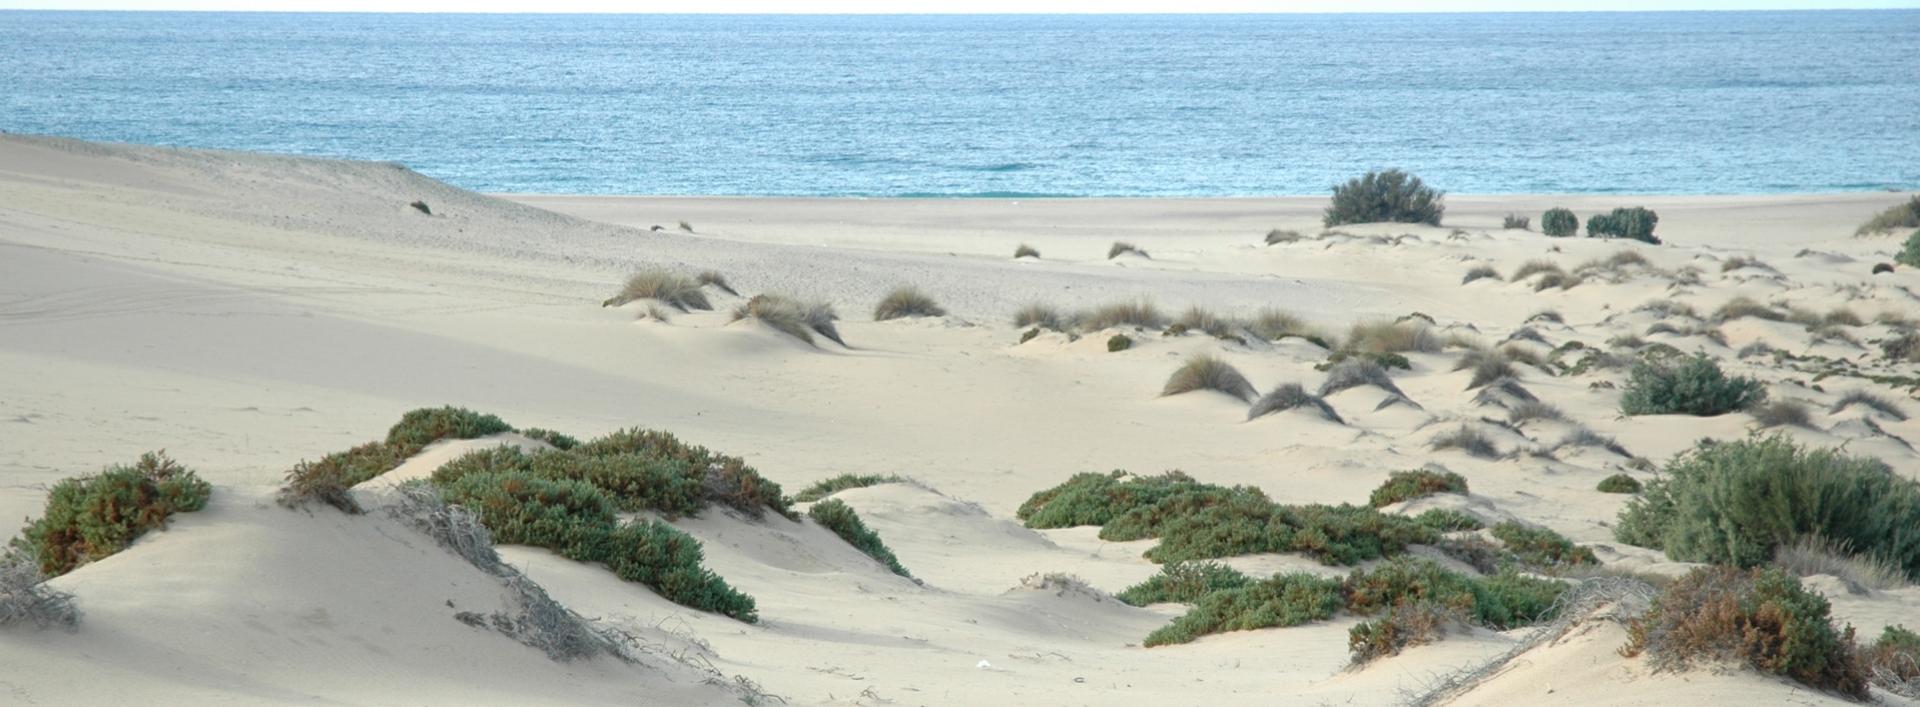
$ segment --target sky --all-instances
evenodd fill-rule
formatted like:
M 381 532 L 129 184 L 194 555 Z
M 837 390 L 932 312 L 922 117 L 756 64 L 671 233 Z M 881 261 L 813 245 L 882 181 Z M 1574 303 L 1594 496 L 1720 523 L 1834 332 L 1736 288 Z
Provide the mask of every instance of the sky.
M 1156 13 L 1225 12 L 1475 12 L 1542 11 L 1816 9 L 1920 7 L 1919 0 L 1337 0 L 0 0 L 0 9 L 285 11 L 432 12 L 797 13 Z

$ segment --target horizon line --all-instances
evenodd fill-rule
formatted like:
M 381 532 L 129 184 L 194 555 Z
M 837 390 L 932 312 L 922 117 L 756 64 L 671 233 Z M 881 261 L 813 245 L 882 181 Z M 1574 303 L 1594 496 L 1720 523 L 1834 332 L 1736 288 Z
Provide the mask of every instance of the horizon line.
M 1254 12 L 1201 10 L 1170 12 L 1033 12 L 1011 11 L 979 12 L 825 12 L 643 11 L 498 10 L 488 11 L 408 10 L 249 9 L 0 7 L 1 12 L 224 14 L 297 15 L 513 15 L 779 17 L 1135 17 L 1333 15 L 1506 15 L 1738 13 L 1861 12 L 1895 12 L 1920 10 L 1919 1 L 1912 6 L 1889 7 L 1700 8 L 1614 9 L 1392 10 L 1312 11 L 1275 10 Z

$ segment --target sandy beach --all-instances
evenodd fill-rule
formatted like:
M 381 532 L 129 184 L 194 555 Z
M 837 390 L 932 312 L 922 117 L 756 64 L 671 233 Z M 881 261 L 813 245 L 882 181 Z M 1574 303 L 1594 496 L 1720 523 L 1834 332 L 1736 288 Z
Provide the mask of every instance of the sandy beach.
M 117 554 L 51 580 L 84 612 L 76 631 L 0 631 L 0 701 L 18 704 L 732 704 L 761 693 L 795 705 L 1180 704 L 1390 704 L 1408 701 L 1534 638 L 1534 629 L 1467 628 L 1356 669 L 1346 651 L 1353 616 L 1143 649 L 1142 638 L 1185 612 L 1178 603 L 1133 607 L 1111 596 L 1161 569 L 1141 555 L 1156 541 L 1103 542 L 1094 527 L 1028 529 L 1015 512 L 1029 497 L 1080 472 L 1180 470 L 1206 483 L 1254 486 L 1279 503 L 1363 503 L 1391 472 L 1436 464 L 1466 477 L 1472 489 L 1383 507 L 1405 516 L 1440 507 L 1547 527 L 1592 550 L 1606 569 L 1674 578 L 1692 566 L 1615 540 L 1612 527 L 1628 496 L 1594 490 L 1609 475 L 1639 477 L 1701 438 L 1737 439 L 1762 426 L 1751 416 L 1621 415 L 1622 368 L 1520 367 L 1519 382 L 1565 418 L 1508 424 L 1455 367 L 1461 347 L 1411 353 L 1393 377 L 1409 406 L 1370 386 L 1327 395 L 1341 423 L 1293 410 L 1248 421 L 1246 401 L 1208 390 L 1163 397 L 1166 380 L 1191 354 L 1217 353 L 1263 392 L 1286 382 L 1319 387 L 1329 352 L 1301 337 L 1269 341 L 1129 329 L 1023 334 L 1014 311 L 1036 301 L 1069 310 L 1146 297 L 1173 316 L 1192 305 L 1242 318 L 1275 306 L 1338 338 L 1356 323 L 1424 315 L 1435 334 L 1527 348 L 1544 358 L 1573 341 L 1598 350 L 1625 336 L 1705 355 L 1814 411 L 1808 425 L 1771 428 L 1807 444 L 1879 457 L 1907 478 L 1920 477 L 1920 421 L 1832 407 L 1847 391 L 1868 390 L 1917 410 L 1909 387 L 1871 379 L 1916 375 L 1916 364 L 1881 360 L 1882 311 L 1914 316 L 1920 277 L 1911 267 L 1876 275 L 1901 239 L 1854 237 L 1855 226 L 1906 197 L 1884 192 L 1775 196 L 1447 196 L 1444 225 L 1374 224 L 1321 228 L 1325 198 L 976 200 L 611 197 L 475 194 L 392 165 L 0 135 L 0 519 L 38 516 L 50 484 L 161 448 L 214 484 L 212 502 Z M 919 581 L 894 575 L 817 524 L 714 509 L 672 524 L 701 541 L 709 569 L 759 602 L 756 625 L 686 608 L 605 570 L 536 548 L 502 545 L 500 555 L 569 609 L 634 636 L 640 661 L 559 661 L 451 615 L 504 602 L 496 583 L 387 514 L 281 508 L 273 496 L 294 464 L 378 438 L 408 409 L 457 405 L 584 439 L 638 425 L 739 457 L 790 493 L 837 474 L 899 475 L 914 480 L 838 492 Z M 1447 699 L 1449 704 L 1821 704 L 1844 698 L 1737 668 L 1666 673 L 1617 654 L 1625 629 L 1601 620 L 1575 623 Z M 1561 206 L 1583 215 L 1631 205 L 1657 210 L 1662 246 L 1501 229 L 1501 217 Z M 739 295 L 710 291 L 714 309 L 651 317 L 644 302 L 602 307 L 630 275 L 647 268 L 722 272 Z M 1806 579 L 1865 638 L 1892 624 L 1920 625 L 1920 587 L 1862 588 L 1821 575 Z M 1847 308 L 1863 321 L 1827 338 L 1791 322 L 1740 317 L 1651 334 L 1672 317 L 1638 307 L 1671 299 L 1707 315 L 1737 297 L 1825 313 Z M 762 292 L 831 303 L 845 344 L 803 342 L 731 312 Z M 440 442 L 357 491 L 367 506 L 467 451 L 535 441 L 510 434 Z M 1288 552 L 1223 558 L 1252 577 L 1294 569 L 1339 578 L 1352 570 Z M 923 289 L 949 314 L 874 322 L 874 304 L 901 284 Z M 1482 431 L 1501 452 L 1489 459 L 1431 446 L 1436 436 L 1464 426 Z M 1508 276 L 1542 258 L 1584 278 L 1563 290 Z M 1577 447 L 1535 456 L 1578 427 L 1612 438 L 1628 453 Z M 1740 355 L 1758 342 L 1795 358 Z M 1271 229 L 1298 231 L 1298 240 L 1266 244 Z M 1109 259 L 1116 240 L 1147 251 Z M 1462 282 L 1482 264 L 1501 276 Z M 1626 251 L 1644 263 L 1604 265 Z

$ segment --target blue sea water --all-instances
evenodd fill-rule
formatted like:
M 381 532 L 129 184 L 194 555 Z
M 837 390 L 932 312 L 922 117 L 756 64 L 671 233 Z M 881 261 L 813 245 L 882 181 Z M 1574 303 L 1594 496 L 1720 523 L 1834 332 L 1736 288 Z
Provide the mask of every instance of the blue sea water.
M 1450 192 L 1777 193 L 1920 187 L 1920 10 L 1798 12 L 1201 16 L 827 16 L 453 15 L 0 12 L 0 130 L 118 141 L 392 160 L 469 189 L 510 192 L 755 195 L 1263 195 L 1324 193 L 1332 183 L 1372 167 L 1403 166 Z

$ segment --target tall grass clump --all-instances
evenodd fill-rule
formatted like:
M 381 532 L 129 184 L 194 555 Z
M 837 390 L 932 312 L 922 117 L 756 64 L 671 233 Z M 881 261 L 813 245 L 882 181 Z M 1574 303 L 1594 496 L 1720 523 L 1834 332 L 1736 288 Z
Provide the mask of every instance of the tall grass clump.
M 1327 372 L 1327 377 L 1316 393 L 1323 397 L 1351 388 L 1370 385 L 1396 395 L 1404 395 L 1393 381 L 1386 368 L 1374 360 L 1366 358 L 1347 358 L 1332 366 Z
M 1332 199 L 1323 216 L 1323 224 L 1328 227 L 1346 224 L 1391 222 L 1424 224 L 1434 226 L 1440 225 L 1444 210 L 1443 193 L 1428 186 L 1418 177 L 1397 169 L 1371 171 L 1334 188 Z
M 1041 258 L 1040 252 L 1029 245 L 1022 243 L 1017 246 L 1014 254 L 1014 258 Z
M 1507 230 L 1529 230 L 1531 221 L 1530 217 L 1511 213 L 1503 217 L 1502 229 Z
M 905 317 L 938 317 L 947 315 L 947 311 L 936 303 L 931 297 L 916 287 L 908 285 L 896 288 L 887 294 L 877 305 L 874 314 L 875 321 L 882 321 Z
M 1837 629 L 1830 619 L 1830 605 L 1824 597 L 1803 588 L 1797 579 L 1776 568 L 1743 569 L 1724 567 L 1699 568 L 1669 585 L 1654 600 L 1648 613 L 1628 623 L 1629 642 L 1620 652 L 1629 657 L 1645 654 L 1655 670 L 1684 670 L 1699 662 L 1737 661 L 1759 672 L 1784 676 L 1807 685 L 1864 701 L 1868 696 L 1866 673 L 1857 655 L 1852 628 Z
M 1878 458 L 1848 455 L 1837 449 L 1805 449 L 1779 433 L 1732 442 L 1705 442 L 1676 457 L 1620 514 L 1614 536 L 1621 542 L 1662 550 L 1675 561 L 1754 566 L 1772 559 L 1778 548 L 1812 535 L 1843 544 L 1854 552 L 1890 562 L 1911 578 L 1920 574 L 1920 485 L 1896 474 Z
M 633 301 L 648 299 L 659 301 L 683 312 L 694 310 L 709 310 L 713 307 L 700 287 L 702 283 L 694 278 L 660 269 L 648 269 L 631 276 L 618 294 L 604 302 L 602 306 L 619 306 Z
M 1907 201 L 1888 208 L 1862 224 L 1856 231 L 1856 236 L 1880 235 L 1906 229 L 1920 227 L 1920 195 L 1914 195 Z
M 1150 256 L 1146 251 L 1129 242 L 1121 241 L 1116 241 L 1111 244 L 1107 257 L 1110 260 L 1125 254 L 1132 254 L 1144 258 L 1149 258 Z
M 1569 237 L 1577 234 L 1580 223 L 1578 217 L 1570 210 L 1563 208 L 1555 207 L 1544 212 L 1541 219 L 1543 234 L 1552 237 Z
M 1188 359 L 1167 381 L 1161 394 L 1165 397 L 1204 389 L 1222 392 L 1249 403 L 1258 395 L 1257 391 L 1238 370 L 1221 358 L 1208 354 L 1201 354 Z
M 1528 260 L 1510 276 L 1509 281 L 1514 282 L 1524 281 L 1536 275 L 1545 274 L 1551 276 L 1566 277 L 1565 271 L 1558 265 L 1552 261 L 1541 259 Z
M 1498 449 L 1488 437 L 1468 426 L 1462 425 L 1454 430 L 1434 437 L 1429 444 L 1430 448 L 1435 451 L 1455 449 L 1477 458 L 1488 459 L 1497 458 L 1499 454 Z
M 1300 232 L 1293 230 L 1276 229 L 1269 230 L 1264 239 L 1265 244 L 1270 246 L 1280 244 L 1297 242 L 1305 238 Z
M 1846 544 L 1811 535 L 1777 547 L 1772 560 L 1773 564 L 1797 576 L 1827 575 L 1837 577 L 1861 588 L 1880 590 L 1898 589 L 1910 583 L 1906 573 L 1899 567 L 1880 558 L 1853 553 Z
M 1661 361 L 1643 360 L 1635 364 L 1621 401 L 1621 410 L 1628 415 L 1681 414 L 1697 416 L 1715 416 L 1752 407 L 1764 401 L 1767 395 L 1765 387 L 1760 381 L 1747 377 L 1727 377 L 1713 360 L 1702 354 L 1676 361 L 1666 360 Z
M 1377 508 L 1405 501 L 1440 493 L 1467 494 L 1468 490 L 1467 480 L 1457 473 L 1437 468 L 1424 468 L 1415 470 L 1395 471 L 1390 474 L 1389 479 L 1371 493 L 1368 504 Z
M 1308 392 L 1299 383 L 1287 383 L 1278 386 L 1254 402 L 1249 411 L 1247 419 L 1252 420 L 1272 413 L 1295 409 L 1306 409 L 1314 411 L 1327 420 L 1344 425 L 1344 421 L 1324 399 Z
M 1205 561 L 1201 562 L 1174 562 L 1163 565 L 1160 571 L 1147 579 L 1115 595 L 1121 601 L 1133 606 L 1145 606 L 1157 603 L 1193 603 L 1212 593 L 1246 586 L 1254 581 L 1242 573 L 1220 562 Z
M 885 566 L 896 575 L 911 578 L 911 574 L 900 564 L 897 558 L 876 533 L 867 527 L 852 508 L 838 499 L 828 499 L 814 504 L 809 510 L 808 517 L 834 533 L 862 552 Z
M 1859 405 L 1900 421 L 1908 420 L 1908 416 L 1900 406 L 1890 398 L 1860 389 L 1856 389 L 1846 393 L 1830 408 L 1829 412 L 1836 414 L 1852 406 Z
M 1872 645 L 1863 650 L 1861 657 L 1868 671 L 1870 683 L 1896 695 L 1910 699 L 1920 698 L 1920 635 L 1900 625 L 1884 626 L 1881 637 Z
M 809 344 L 814 344 L 813 334 L 818 334 L 844 346 L 845 342 L 841 337 L 834 322 L 838 317 L 831 306 L 824 303 L 805 303 L 782 295 L 760 294 L 736 308 L 733 314 L 733 320 L 755 319 L 779 331 Z
M 1275 307 L 1261 307 L 1245 325 L 1246 329 L 1255 336 L 1265 341 L 1275 341 L 1290 336 L 1314 337 L 1312 329 L 1304 319 L 1292 312 Z
M 452 406 L 421 408 L 406 412 L 398 423 L 392 426 L 383 440 L 363 444 L 342 452 L 329 453 L 314 461 L 302 460 L 289 470 L 277 500 L 281 505 L 294 508 L 311 501 L 320 501 L 349 514 L 362 511 L 350 493 L 352 487 L 392 470 L 430 444 L 443 439 L 471 439 L 512 431 L 512 427 L 496 416 Z
M 1903 243 L 1901 250 L 1895 256 L 1896 262 L 1909 267 L 1920 267 L 1920 229 L 1916 229 Z
M 1715 311 L 1714 318 L 1719 321 L 1729 321 L 1742 318 L 1751 317 L 1771 321 L 1786 321 L 1788 314 L 1744 296 L 1739 296 L 1730 300 Z
M 907 480 L 896 475 L 865 475 L 843 474 L 838 476 L 821 480 L 795 494 L 792 500 L 799 502 L 812 502 L 820 500 L 844 490 L 893 483 L 902 483 Z
M 1491 279 L 1497 281 L 1502 280 L 1502 277 L 1497 269 L 1490 265 L 1482 264 L 1473 267 L 1464 275 L 1461 284 L 1465 285 L 1474 281 L 1484 279 Z
M 28 523 L 19 536 L 10 541 L 5 554 L 29 558 L 41 574 L 53 578 L 123 550 L 148 531 L 165 528 L 172 514 L 202 510 L 211 495 L 211 486 L 160 451 L 143 454 L 135 463 L 110 466 L 96 474 L 62 480 L 51 489 L 41 517 Z
M 1241 325 L 1229 317 L 1222 317 L 1209 310 L 1196 306 L 1191 306 L 1176 319 L 1170 328 L 1182 331 L 1198 331 L 1217 338 L 1225 338 L 1231 335 L 1234 330 Z

